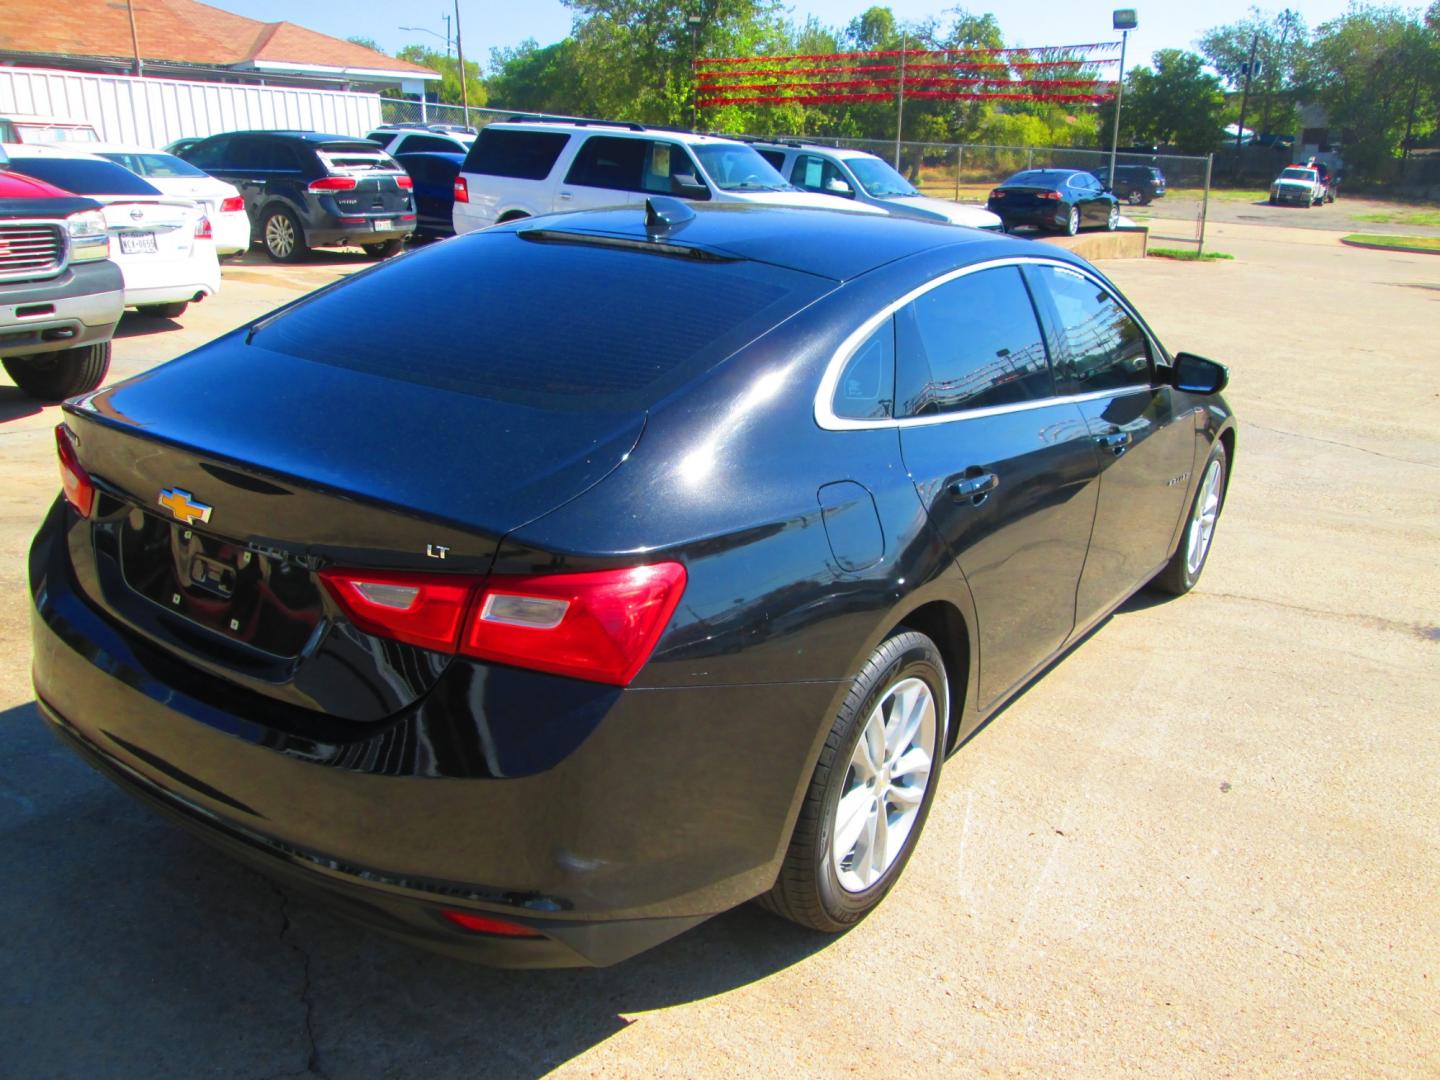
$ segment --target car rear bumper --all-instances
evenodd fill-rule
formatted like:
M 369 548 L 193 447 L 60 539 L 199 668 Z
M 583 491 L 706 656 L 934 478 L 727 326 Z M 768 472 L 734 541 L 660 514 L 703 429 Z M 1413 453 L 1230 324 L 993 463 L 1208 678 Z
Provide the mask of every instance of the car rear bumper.
M 348 215 L 317 213 L 306 223 L 305 236 L 308 246 L 355 246 L 377 244 L 407 237 L 416 231 L 417 215 L 412 210 L 390 213 L 375 213 Z M 376 221 L 389 224 L 393 227 L 375 229 Z
M 1069 207 L 1063 203 L 1056 203 L 1053 207 L 1038 207 L 1013 209 L 1006 207 L 1002 209 L 991 206 L 992 211 L 1001 217 L 1007 229 L 1017 226 L 1031 226 L 1046 229 L 1067 229 L 1068 223 Z
M 38 282 L 13 282 L 0 285 L 0 355 L 10 357 L 60 350 L 109 340 L 124 309 L 121 273 L 113 262 L 104 260 L 91 263 L 73 264 L 54 277 Z
M 251 224 L 248 215 L 245 211 L 218 213 L 211 216 L 214 246 L 218 255 L 231 255 L 245 252 L 250 248 L 252 239 Z
M 337 744 L 290 736 L 233 707 L 234 695 L 211 682 L 209 702 L 173 674 L 183 664 L 97 610 L 73 583 L 71 553 L 80 542 L 73 512 L 58 502 L 35 540 L 30 559 L 36 694 L 51 725 L 107 775 L 227 850 L 273 874 L 328 897 L 345 912 L 417 943 L 503 965 L 607 964 L 623 959 L 765 891 L 774 882 L 829 709 L 844 688 L 834 683 L 607 691 L 601 713 L 558 762 L 526 775 L 486 775 L 486 747 L 502 737 L 495 673 L 444 699 L 445 726 L 424 725 L 419 706 Z M 537 929 L 540 939 L 497 939 L 459 929 L 439 916 L 443 909 L 489 914 Z M 549 700 L 512 701 L 532 727 Z
M 131 258 L 121 264 L 124 281 L 125 307 L 197 300 L 215 294 L 220 290 L 220 270 L 214 247 L 208 246 L 193 251 L 188 257 L 148 260 L 143 257 Z

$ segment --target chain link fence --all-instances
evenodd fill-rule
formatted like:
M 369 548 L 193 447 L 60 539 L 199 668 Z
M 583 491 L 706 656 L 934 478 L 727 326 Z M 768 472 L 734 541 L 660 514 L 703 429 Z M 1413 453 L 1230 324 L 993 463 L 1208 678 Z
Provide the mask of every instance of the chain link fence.
M 1084 169 L 1106 182 L 1110 166 L 1110 152 L 1096 149 L 903 142 L 811 136 L 776 136 L 784 140 L 868 151 L 892 163 L 927 195 L 983 206 L 991 189 L 1021 170 L 1037 168 Z M 1116 191 L 1125 204 L 1122 214 L 1134 224 L 1148 227 L 1151 243 L 1191 245 L 1203 252 L 1212 170 L 1212 157 L 1124 152 L 1116 155 Z M 489 123 L 515 116 L 545 115 L 511 110 L 422 103 L 408 100 L 382 99 L 382 118 L 385 123 L 445 123 L 478 129 Z M 1149 169 L 1158 169 L 1164 178 L 1164 194 L 1159 196 L 1145 180 Z

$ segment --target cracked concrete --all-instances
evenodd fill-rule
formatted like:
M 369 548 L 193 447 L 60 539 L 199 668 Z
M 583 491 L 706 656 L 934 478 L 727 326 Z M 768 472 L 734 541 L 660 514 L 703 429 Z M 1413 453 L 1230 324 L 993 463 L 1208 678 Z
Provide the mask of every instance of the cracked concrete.
M 0 645 L 12 660 L 0 668 L 0 903 L 7 962 L 0 966 L 0 1057 L 6 1077 L 442 1077 L 819 1075 L 854 1071 L 868 1060 L 911 1075 L 1410 1077 L 1440 1075 L 1440 725 L 1440 489 L 1434 294 L 1390 283 L 1440 284 L 1440 258 L 1342 249 L 1332 233 L 1217 224 L 1210 240 L 1235 263 L 1116 262 L 1105 266 L 1171 346 L 1226 360 L 1242 421 L 1238 466 L 1210 565 L 1196 593 L 1172 603 L 1141 595 L 1085 641 L 950 761 L 924 837 L 900 885 L 876 914 L 839 940 L 804 934 L 748 906 L 608 971 L 493 972 L 429 955 L 349 924 L 228 861 L 119 794 L 42 731 L 29 691 L 24 549 L 56 487 L 51 430 L 56 416 L 0 386 Z M 114 373 L 134 374 L 351 267 L 344 262 L 274 272 L 250 265 L 169 333 L 128 318 Z

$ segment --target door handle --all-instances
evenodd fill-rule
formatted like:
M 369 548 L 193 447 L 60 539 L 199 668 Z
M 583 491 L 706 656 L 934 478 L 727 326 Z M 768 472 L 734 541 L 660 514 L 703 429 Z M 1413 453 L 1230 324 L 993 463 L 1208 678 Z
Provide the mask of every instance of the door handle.
M 1132 437 L 1129 432 L 1117 431 L 1097 436 L 1097 441 L 1101 447 L 1109 450 L 1117 457 L 1123 454 L 1131 445 Z
M 562 191 L 558 195 L 559 200 L 571 200 L 573 196 L 572 192 Z
M 974 505 L 980 505 L 999 485 L 999 478 L 994 472 L 976 472 L 950 482 L 949 493 L 956 502 L 970 502 Z

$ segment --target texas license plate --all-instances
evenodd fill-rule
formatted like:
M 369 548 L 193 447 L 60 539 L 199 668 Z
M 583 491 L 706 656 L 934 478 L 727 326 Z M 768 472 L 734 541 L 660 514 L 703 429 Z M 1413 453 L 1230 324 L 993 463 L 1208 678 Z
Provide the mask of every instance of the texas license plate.
M 156 237 L 153 232 L 137 232 L 135 233 L 123 233 L 119 236 L 121 252 L 125 254 L 154 253 L 158 252 Z
M 372 231 L 390 231 L 394 229 L 394 219 L 374 219 L 372 222 Z

